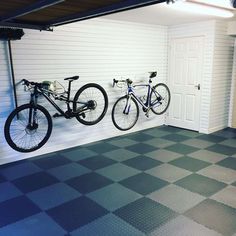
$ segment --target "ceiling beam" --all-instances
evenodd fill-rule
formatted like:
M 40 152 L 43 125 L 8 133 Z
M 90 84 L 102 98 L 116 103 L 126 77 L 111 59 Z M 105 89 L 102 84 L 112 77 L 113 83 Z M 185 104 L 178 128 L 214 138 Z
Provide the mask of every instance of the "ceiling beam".
M 73 14 L 69 16 L 62 17 L 55 20 L 53 20 L 49 22 L 49 26 L 58 26 L 66 24 L 93 18 L 100 16 L 108 15 L 109 14 L 137 8 L 151 5 L 165 2 L 169 2 L 171 0 L 125 0 L 127 1 L 122 1 L 118 3 L 113 4 L 97 9 L 89 11 L 82 13 Z
M 66 1 L 64 0 L 40 0 L 42 1 L 37 1 L 37 2 L 25 7 L 18 9 L 15 11 L 7 15 L 0 18 L 0 22 L 5 22 L 14 19 L 18 17 L 25 16 L 23 15 L 29 14 L 33 12 L 38 11 L 43 9 L 57 4 Z

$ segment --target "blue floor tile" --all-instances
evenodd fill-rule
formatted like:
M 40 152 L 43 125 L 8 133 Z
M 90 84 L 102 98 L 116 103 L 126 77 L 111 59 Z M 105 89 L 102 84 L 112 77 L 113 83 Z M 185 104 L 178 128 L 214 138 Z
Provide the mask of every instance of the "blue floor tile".
M 0 236 L 52 236 L 65 236 L 66 232 L 46 214 L 44 213 L 40 213 L 26 218 L 22 220 L 7 226 L 0 228 Z
M 81 194 L 79 193 L 74 189 L 63 183 L 56 183 L 58 184 L 51 185 L 47 187 L 32 192 L 26 195 L 30 199 L 38 206 L 43 210 L 47 210 L 47 209 L 55 207 L 66 202 L 74 199 L 80 197 Z
M 0 202 L 2 202 L 10 199 L 22 195 L 21 191 L 20 191 L 12 184 L 8 182 L 2 182 L 4 183 L 0 183 Z
M 58 182 L 58 180 L 54 177 L 45 172 L 38 172 L 38 173 L 30 175 L 17 179 L 13 181 L 14 185 L 23 192 L 25 193 L 37 190 L 44 187 L 54 184 Z
M 69 179 L 71 180 L 66 181 L 67 184 L 74 188 L 81 193 L 85 194 L 96 190 L 100 188 L 104 187 L 114 182 L 109 179 L 96 173 L 89 173 L 75 178 Z
M 13 164 L 15 165 L 7 165 L 2 167 L 0 171 L 3 176 L 7 179 L 9 180 L 13 180 L 19 178 L 32 174 L 36 173 L 41 171 L 41 169 L 33 163 L 31 162 L 17 162 Z
M 51 209 L 47 211 L 47 214 L 51 217 L 62 227 L 66 230 L 71 232 L 72 231 L 89 223 L 98 218 L 103 216 L 109 212 L 93 201 L 83 196 L 81 197 L 73 200 L 69 202 L 63 204 L 57 207 Z
M 2 227 L 6 225 L 14 223 L 17 221 L 27 217 L 31 216 L 40 212 L 40 209 L 31 201 L 26 197 L 24 196 L 21 196 L 14 198 L 1 203 L 0 204 L 0 227 Z

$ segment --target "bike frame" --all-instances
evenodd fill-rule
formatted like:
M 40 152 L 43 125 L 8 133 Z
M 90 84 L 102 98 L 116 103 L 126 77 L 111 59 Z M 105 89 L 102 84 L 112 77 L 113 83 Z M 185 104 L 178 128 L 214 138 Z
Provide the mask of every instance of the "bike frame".
M 131 97 L 137 101 L 143 108 L 143 109 L 147 111 L 159 102 L 158 100 L 155 102 L 151 104 L 151 93 L 154 92 L 156 96 L 162 97 L 161 96 L 161 95 L 156 92 L 151 85 L 151 81 L 149 81 L 149 84 L 143 84 L 131 86 L 132 85 L 128 84 L 127 95 L 128 97 L 126 107 L 124 111 L 127 115 L 129 112 L 130 107 L 129 105 Z M 136 95 L 134 90 L 132 89 L 136 87 L 148 87 L 146 102 L 145 103 Z
M 35 90 L 31 93 L 31 96 L 30 103 L 36 105 L 37 105 L 38 96 L 41 95 L 43 95 L 50 104 L 59 112 L 61 116 L 63 116 L 67 119 L 69 119 L 76 116 L 80 112 L 87 110 L 88 109 L 83 109 L 86 107 L 87 103 L 80 102 L 76 102 L 76 103 L 84 105 L 80 107 L 79 111 L 73 111 L 70 106 L 70 103 L 74 103 L 74 101 L 70 99 L 71 87 L 71 82 L 73 81 L 69 81 L 68 89 L 69 90 L 65 92 L 67 95 L 67 97 L 63 96 L 65 95 L 59 95 L 58 98 L 56 97 L 53 98 L 56 100 L 64 101 L 67 105 L 67 111 L 64 112 L 54 101 L 50 96 L 51 95 L 57 95 L 57 94 L 53 92 L 42 88 L 38 85 L 36 84 L 33 89 Z M 31 117 L 31 113 L 30 116 L 28 117 Z

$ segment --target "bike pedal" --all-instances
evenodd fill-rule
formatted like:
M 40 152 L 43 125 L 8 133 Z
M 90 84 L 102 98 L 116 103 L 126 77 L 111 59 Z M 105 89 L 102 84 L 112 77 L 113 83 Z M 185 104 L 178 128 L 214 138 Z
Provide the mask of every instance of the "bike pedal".
M 149 113 L 145 113 L 145 115 L 148 119 L 149 117 Z
M 63 116 L 61 114 L 57 113 L 56 112 L 53 116 L 53 118 L 57 118 Z

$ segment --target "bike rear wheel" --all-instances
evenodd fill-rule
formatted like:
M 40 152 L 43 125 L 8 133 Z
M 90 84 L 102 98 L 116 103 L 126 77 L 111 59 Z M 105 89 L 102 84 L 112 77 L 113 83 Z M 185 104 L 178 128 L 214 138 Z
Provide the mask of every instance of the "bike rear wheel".
M 165 113 L 168 108 L 170 103 L 171 97 L 170 91 L 166 84 L 162 83 L 159 83 L 152 88 L 151 97 L 151 109 L 155 114 L 160 115 L 164 113 Z
M 31 152 L 36 150 L 42 147 L 46 143 L 50 136 L 52 131 L 52 120 L 50 115 L 47 110 L 43 107 L 39 105 L 24 104 L 13 111 L 9 116 L 6 121 L 4 128 L 4 132 L 5 138 L 10 147 L 19 152 Z
M 130 99 L 126 96 L 122 96 L 124 97 L 119 98 L 114 105 L 112 111 L 112 121 L 116 128 L 122 131 L 125 131 L 131 129 L 136 123 L 138 119 L 139 115 L 139 110 L 138 103 L 131 97 Z
M 94 83 L 90 83 L 83 86 L 79 89 L 75 95 L 74 99 L 73 108 L 73 112 L 78 113 L 76 117 L 77 120 L 81 123 L 85 125 L 93 125 L 98 123 L 105 116 L 108 106 L 108 97 L 105 90 L 99 85 Z

